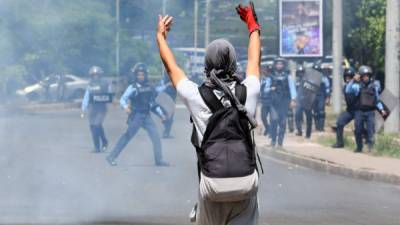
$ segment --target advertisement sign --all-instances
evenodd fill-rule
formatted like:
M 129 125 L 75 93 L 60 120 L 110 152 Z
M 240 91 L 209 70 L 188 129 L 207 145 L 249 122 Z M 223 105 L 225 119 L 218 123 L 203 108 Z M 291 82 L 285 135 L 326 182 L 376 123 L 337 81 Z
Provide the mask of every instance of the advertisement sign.
M 322 0 L 280 0 L 280 55 L 283 57 L 321 57 L 323 54 L 323 34 L 322 19 L 323 15 Z

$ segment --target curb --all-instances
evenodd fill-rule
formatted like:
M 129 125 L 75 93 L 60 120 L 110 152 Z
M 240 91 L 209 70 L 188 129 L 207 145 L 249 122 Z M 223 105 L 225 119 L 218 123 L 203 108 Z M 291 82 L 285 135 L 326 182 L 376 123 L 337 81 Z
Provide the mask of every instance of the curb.
M 273 158 L 294 164 L 320 171 L 328 173 L 352 178 L 385 183 L 396 185 L 400 185 L 400 176 L 395 175 L 391 174 L 378 173 L 365 169 L 354 169 L 348 168 L 344 165 L 321 159 L 308 157 L 289 152 L 282 150 L 271 150 L 266 147 L 260 147 L 262 153 Z

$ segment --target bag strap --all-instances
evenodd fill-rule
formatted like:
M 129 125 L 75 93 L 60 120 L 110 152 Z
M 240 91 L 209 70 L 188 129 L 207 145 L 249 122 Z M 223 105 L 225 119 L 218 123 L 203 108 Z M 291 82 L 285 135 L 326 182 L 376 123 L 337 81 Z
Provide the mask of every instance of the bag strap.
M 237 83 L 235 86 L 235 94 L 238 99 L 242 105 L 245 105 L 247 96 L 247 89 L 245 85 Z
M 221 102 L 214 93 L 212 88 L 209 87 L 203 84 L 203 85 L 199 87 L 199 91 L 202 98 L 205 103 L 212 113 L 214 113 L 220 109 L 224 108 L 223 104 Z

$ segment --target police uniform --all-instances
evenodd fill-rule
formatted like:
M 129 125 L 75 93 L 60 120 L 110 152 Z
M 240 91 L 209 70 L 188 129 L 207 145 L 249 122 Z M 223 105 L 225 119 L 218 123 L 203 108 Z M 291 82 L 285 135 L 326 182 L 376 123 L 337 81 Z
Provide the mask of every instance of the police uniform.
M 296 135 L 298 136 L 302 136 L 302 132 L 303 114 L 305 114 L 306 118 L 306 138 L 310 138 L 311 137 L 312 125 L 312 113 L 311 109 L 307 109 L 303 104 L 302 106 L 302 98 L 305 97 L 304 86 L 304 81 L 305 83 L 304 76 L 305 71 L 304 67 L 300 66 L 297 68 L 296 79 L 296 87 L 298 95 L 296 96 L 298 97 L 295 112 L 295 122 L 297 131 Z
M 360 82 L 351 81 L 346 87 L 346 94 L 354 94 L 355 98 L 356 98 L 355 103 L 355 136 L 357 147 L 356 152 L 361 152 L 363 147 L 363 136 L 364 126 L 365 124 L 366 138 L 366 142 L 370 151 L 374 145 L 375 123 L 375 108 L 381 111 L 384 109 L 382 103 L 380 102 L 379 89 L 373 82 L 371 79 L 368 83 L 365 83 L 362 77 Z M 369 67 L 361 66 L 359 70 L 359 74 L 363 77 L 364 76 L 372 75 L 372 71 Z
M 316 98 L 314 104 L 314 108 L 313 110 L 314 114 L 315 126 L 317 131 L 324 131 L 325 120 L 326 116 L 325 111 L 326 99 L 330 97 L 330 85 L 329 78 L 325 75 L 323 75 L 321 84 L 316 96 Z
M 112 98 L 108 91 L 109 84 L 99 77 L 92 77 L 92 78 L 85 92 L 81 107 L 82 112 L 88 111 L 88 117 L 92 138 L 94 146 L 94 152 L 98 152 L 105 151 L 108 145 L 108 141 L 105 134 L 104 130 L 103 125 L 104 120 L 107 113 L 107 103 L 111 102 Z M 100 67 L 92 67 L 89 73 L 92 75 L 98 74 L 99 75 L 103 73 Z
M 271 130 L 270 128 L 271 136 L 271 146 L 275 146 L 277 141 L 279 146 L 282 146 L 285 133 L 286 129 L 286 124 L 287 114 L 290 104 L 290 102 L 296 100 L 296 95 L 297 95 L 294 81 L 286 70 L 286 61 L 283 59 L 276 59 L 274 65 L 275 63 L 275 69 L 272 76 L 268 77 L 266 83 L 266 88 L 271 96 Z M 284 62 L 285 68 L 280 71 L 276 70 L 276 65 L 278 61 Z
M 120 105 L 124 108 L 130 107 L 131 111 L 127 120 L 128 127 L 124 134 L 119 139 L 112 152 L 108 155 L 106 159 L 112 166 L 117 165 L 115 161 L 121 152 L 129 142 L 136 134 L 140 128 L 145 129 L 151 140 L 153 148 L 155 164 L 158 166 L 168 166 L 168 164 L 162 160 L 161 140 L 156 125 L 151 116 L 151 112 L 157 113 L 156 114 L 161 117 L 165 117 L 160 107 L 155 102 L 156 91 L 149 85 L 147 79 L 147 70 L 146 73 L 146 79 L 142 82 L 136 81 L 126 89 L 120 100 Z M 132 69 L 134 74 L 138 73 L 136 66 Z
M 356 97 L 354 94 L 346 93 L 346 89 L 350 82 L 346 82 L 346 77 L 352 79 L 355 73 L 354 69 L 352 68 L 348 68 L 347 70 L 346 68 L 344 75 L 344 79 L 346 83 L 343 88 L 343 93 L 345 98 L 346 106 L 346 111 L 342 112 L 337 119 L 336 124 L 336 143 L 331 147 L 336 148 L 343 148 L 344 146 L 344 139 L 343 135 L 344 127 L 354 119 L 355 115 L 355 103 Z
M 266 86 L 267 83 L 268 77 L 265 76 L 261 78 L 260 100 L 261 106 L 261 118 L 265 129 L 264 132 L 264 136 L 266 136 L 268 135 L 270 131 L 269 130 L 270 128 L 269 121 L 268 117 L 270 113 L 271 101 L 272 100 L 271 98 L 270 91 Z

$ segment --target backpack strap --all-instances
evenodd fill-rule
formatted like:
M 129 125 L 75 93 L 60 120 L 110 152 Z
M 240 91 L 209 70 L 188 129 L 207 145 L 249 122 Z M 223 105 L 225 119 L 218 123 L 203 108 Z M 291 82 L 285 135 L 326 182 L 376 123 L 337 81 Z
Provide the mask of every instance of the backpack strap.
M 201 175 L 201 164 L 200 157 L 201 151 L 200 144 L 198 140 L 197 131 L 193 121 L 192 117 L 190 117 L 190 121 L 192 124 L 192 130 L 191 141 L 194 147 L 195 147 L 197 158 L 197 170 L 199 183 L 200 183 Z
M 223 104 L 221 102 L 216 96 L 211 88 L 203 84 L 203 85 L 199 87 L 199 91 L 202 98 L 205 103 L 212 113 L 214 113 L 220 109 L 224 108 Z
M 242 105 L 245 105 L 247 96 L 247 89 L 245 85 L 238 83 L 235 86 L 235 95 L 238 99 Z

